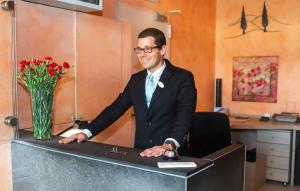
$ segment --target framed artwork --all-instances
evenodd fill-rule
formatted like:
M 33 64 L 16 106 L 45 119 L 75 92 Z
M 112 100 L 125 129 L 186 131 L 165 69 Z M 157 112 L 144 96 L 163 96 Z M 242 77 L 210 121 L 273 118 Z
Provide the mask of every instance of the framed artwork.
M 278 70 L 278 56 L 252 56 L 248 57 L 233 57 L 233 77 L 232 100 L 235 101 L 263 102 L 276 103 L 277 101 L 277 92 Z

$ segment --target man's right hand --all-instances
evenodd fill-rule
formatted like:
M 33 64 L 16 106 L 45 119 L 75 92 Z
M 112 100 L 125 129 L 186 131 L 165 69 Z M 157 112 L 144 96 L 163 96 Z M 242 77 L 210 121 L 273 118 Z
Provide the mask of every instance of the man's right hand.
M 84 133 L 77 133 L 75 134 L 74 134 L 68 137 L 64 138 L 60 140 L 59 141 L 60 144 L 66 144 L 70 143 L 74 141 L 78 141 L 76 142 L 79 143 L 86 141 L 88 138 L 86 134 Z

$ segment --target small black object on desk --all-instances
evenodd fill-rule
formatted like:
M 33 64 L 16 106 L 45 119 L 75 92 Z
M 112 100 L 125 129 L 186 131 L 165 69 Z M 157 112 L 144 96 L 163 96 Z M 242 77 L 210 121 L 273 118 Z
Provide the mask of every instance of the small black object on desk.
M 260 121 L 261 121 L 265 122 L 270 120 L 270 118 L 265 116 L 261 116 L 259 120 Z

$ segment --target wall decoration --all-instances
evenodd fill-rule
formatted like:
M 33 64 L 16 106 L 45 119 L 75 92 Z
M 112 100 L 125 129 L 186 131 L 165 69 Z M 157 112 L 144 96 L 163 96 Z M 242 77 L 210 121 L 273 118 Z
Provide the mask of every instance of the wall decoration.
M 233 57 L 233 77 L 232 100 L 235 101 L 263 102 L 276 103 L 277 101 L 277 89 L 278 67 L 278 56 L 252 56 L 248 57 Z
M 251 32 L 259 31 L 268 32 L 280 32 L 280 30 L 275 28 L 272 28 L 276 25 L 290 25 L 290 24 L 279 21 L 278 19 L 273 16 L 268 14 L 266 3 L 264 0 L 264 2 L 261 14 L 259 15 L 250 14 L 246 14 L 245 6 L 242 6 L 242 8 L 241 17 L 237 19 L 232 23 L 228 25 L 231 27 L 236 27 L 239 25 L 242 30 L 242 33 L 238 32 L 238 34 L 234 34 L 224 38 L 228 39 L 232 39 L 235 38 L 240 37 Z

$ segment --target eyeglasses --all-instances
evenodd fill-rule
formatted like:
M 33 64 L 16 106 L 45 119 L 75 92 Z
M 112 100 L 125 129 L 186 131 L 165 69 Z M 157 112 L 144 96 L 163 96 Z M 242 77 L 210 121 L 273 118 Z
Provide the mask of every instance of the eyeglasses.
M 152 50 L 155 48 L 160 48 L 160 46 L 153 46 L 155 47 L 150 47 L 140 48 L 138 47 L 134 48 L 135 53 L 137 54 L 141 54 L 143 50 L 144 53 L 152 53 Z

